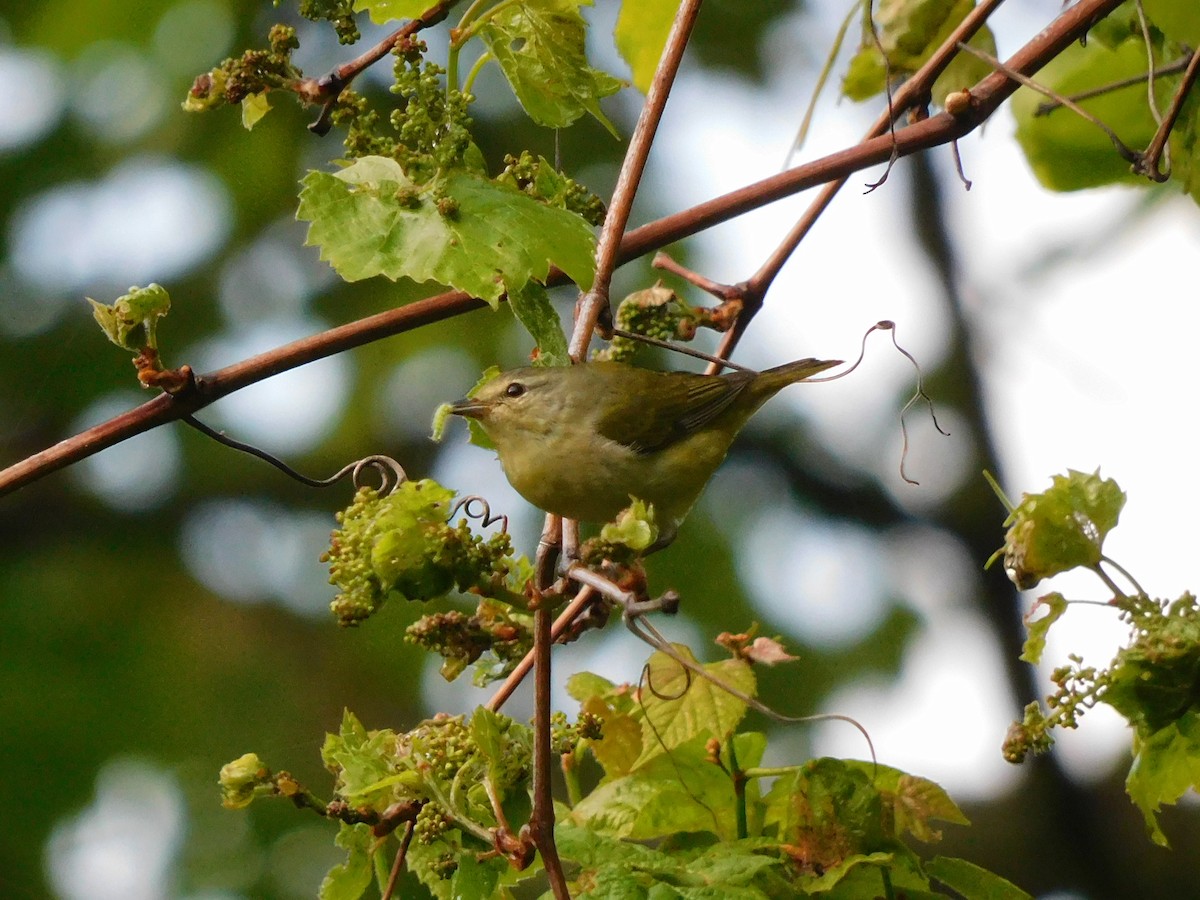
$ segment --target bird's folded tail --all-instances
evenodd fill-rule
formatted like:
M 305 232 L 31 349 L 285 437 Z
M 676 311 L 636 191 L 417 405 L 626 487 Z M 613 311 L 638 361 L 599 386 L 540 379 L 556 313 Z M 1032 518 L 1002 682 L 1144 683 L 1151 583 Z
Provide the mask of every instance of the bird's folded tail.
M 786 375 L 789 382 L 799 381 L 841 364 L 843 360 L 819 360 L 815 358 L 807 358 L 764 370 L 763 375 Z

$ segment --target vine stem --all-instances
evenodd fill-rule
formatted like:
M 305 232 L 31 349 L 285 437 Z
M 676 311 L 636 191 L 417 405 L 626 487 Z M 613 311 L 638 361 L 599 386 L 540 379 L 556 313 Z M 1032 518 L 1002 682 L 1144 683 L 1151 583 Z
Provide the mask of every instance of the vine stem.
M 1196 49 L 1193 53 L 1174 96 L 1171 107 L 1161 123 L 1146 150 L 1140 154 L 1134 170 L 1158 182 L 1165 182 L 1169 177 L 1169 173 L 1160 170 L 1160 161 L 1170 134 L 1180 114 L 1187 96 L 1200 74 L 1200 49 Z M 1150 89 L 1153 93 L 1153 84 L 1150 80 Z
M 489 710 L 498 711 L 533 668 L 535 660 L 535 650 L 531 649 L 510 674 L 486 705 Z M 591 604 L 596 594 L 592 588 L 585 586 L 560 614 L 553 624 L 551 632 L 551 641 L 555 642 L 567 631 L 581 612 Z
M 527 828 L 534 844 L 541 855 L 545 871 L 556 900 L 570 900 L 570 895 L 554 838 L 554 814 L 552 790 L 551 729 L 551 664 L 552 628 L 547 592 L 554 581 L 554 573 L 562 543 L 562 518 L 548 514 L 539 543 L 535 561 L 536 587 L 540 594 L 534 614 L 533 645 L 535 697 L 533 778 L 533 805 Z
M 432 323 L 486 307 L 486 302 L 459 291 L 451 291 L 321 332 L 213 372 L 176 395 L 162 394 L 135 408 L 77 434 L 0 471 L 0 498 L 34 481 L 136 435 L 195 412 L 240 389 L 290 369 Z M 627 232 L 619 245 L 618 262 L 625 262 L 803 190 L 841 178 L 889 159 L 894 149 L 901 157 L 960 138 L 978 127 L 1017 89 L 1017 84 L 1001 73 L 993 73 L 971 89 L 969 106 L 957 115 L 944 112 L 896 130 L 894 136 L 883 135 L 767 178 Z M 1121 0 L 1079 0 L 1008 59 L 1008 68 L 1033 73 L 1085 33 L 1091 25 L 1120 5 Z M 547 282 L 553 286 L 568 282 L 564 274 L 554 269 Z
M 574 329 L 569 346 L 570 356 L 577 361 L 583 360 L 598 322 L 604 321 L 606 327 L 611 321 L 609 294 L 612 274 L 618 263 L 622 240 L 650 150 L 685 49 L 701 5 L 701 0 L 683 0 L 677 12 L 622 165 L 599 238 L 596 253 L 596 275 L 591 289 L 582 295 L 577 306 Z

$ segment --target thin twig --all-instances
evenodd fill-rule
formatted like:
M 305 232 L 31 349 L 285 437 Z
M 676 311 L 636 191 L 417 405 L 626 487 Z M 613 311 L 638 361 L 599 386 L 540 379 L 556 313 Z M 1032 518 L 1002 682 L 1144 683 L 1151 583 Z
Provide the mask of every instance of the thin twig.
M 1130 87 L 1139 85 L 1147 81 L 1147 75 L 1140 74 L 1069 95 L 1069 99 L 1078 102 Z M 1155 79 L 1184 71 L 1193 57 L 1187 56 L 1151 71 L 1148 76 Z M 1063 107 L 1058 101 L 1046 101 L 1039 104 L 1032 115 L 1036 117 L 1048 115 Z
M 552 627 L 547 597 L 543 594 L 534 614 L 533 644 L 535 697 L 533 783 L 533 807 L 527 827 L 534 844 L 540 852 L 549 883 L 557 900 L 571 900 L 565 876 L 554 839 L 554 814 L 552 790 L 551 729 L 551 661 Z M 561 517 L 548 515 L 538 547 L 535 562 L 536 589 L 542 593 L 550 588 L 562 541 Z
M 1135 171 L 1158 182 L 1165 182 L 1171 173 L 1160 171 L 1159 163 L 1166 147 L 1169 136 L 1181 112 L 1184 103 L 1200 72 L 1200 49 L 1196 49 L 1192 55 L 1182 79 L 1175 93 L 1171 106 L 1151 141 L 1134 166 Z
M 381 896 L 381 900 L 389 900 L 393 896 L 400 873 L 403 869 L 407 851 L 414 832 L 414 823 L 410 821 L 406 823 L 406 828 L 392 866 L 387 884 Z
M 421 30 L 437 24 L 446 18 L 449 8 L 458 0 L 441 0 L 419 16 L 410 20 L 356 58 L 340 65 L 319 79 L 303 79 L 294 86 L 296 93 L 308 102 L 322 102 L 324 105 L 318 119 L 309 125 L 309 130 L 318 135 L 325 135 L 330 129 L 333 108 L 342 91 L 360 74 L 367 68 L 389 53 L 399 44 Z
M 719 366 L 726 367 L 746 372 L 756 372 L 750 368 L 688 346 L 613 327 L 611 330 L 613 335 L 655 346 L 706 361 Z
M 533 667 L 535 660 L 535 652 L 532 648 L 518 664 L 487 703 L 485 707 L 492 711 L 498 711 L 523 681 Z M 556 643 L 571 627 L 577 618 L 595 599 L 596 594 L 593 589 L 585 587 L 577 595 L 563 610 L 556 619 L 551 630 L 551 640 Z
M 609 294 L 612 274 L 618 263 L 621 243 L 650 150 L 702 0 L 684 0 L 677 12 L 622 165 L 599 238 L 596 253 L 596 275 L 591 289 L 581 296 L 576 311 L 574 331 L 569 346 L 570 354 L 576 362 L 586 358 L 589 343 L 598 322 L 603 322 L 606 331 L 611 322 Z

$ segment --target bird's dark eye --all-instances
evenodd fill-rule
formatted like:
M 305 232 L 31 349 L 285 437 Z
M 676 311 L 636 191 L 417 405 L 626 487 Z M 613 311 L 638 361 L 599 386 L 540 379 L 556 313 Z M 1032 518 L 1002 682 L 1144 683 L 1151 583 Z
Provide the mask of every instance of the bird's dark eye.
M 505 387 L 505 392 L 508 397 L 516 398 L 524 394 L 526 390 L 525 385 L 519 382 L 512 382 Z

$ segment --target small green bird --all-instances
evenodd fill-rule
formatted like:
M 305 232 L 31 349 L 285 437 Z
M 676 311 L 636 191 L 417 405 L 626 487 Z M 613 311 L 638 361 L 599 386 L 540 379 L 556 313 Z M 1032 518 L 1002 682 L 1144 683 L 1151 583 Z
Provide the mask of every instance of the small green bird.
M 680 372 L 661 373 L 613 362 L 595 362 L 563 367 L 525 368 L 509 371 L 484 384 L 472 397 L 450 405 L 451 413 L 478 420 L 496 448 L 508 480 L 522 496 L 540 509 L 568 518 L 591 522 L 609 522 L 636 497 L 653 505 L 660 530 L 659 547 L 672 541 L 679 525 L 725 456 L 738 432 L 761 405 L 781 389 L 841 363 L 808 358 L 757 373 L 737 370 L 719 377 Z

